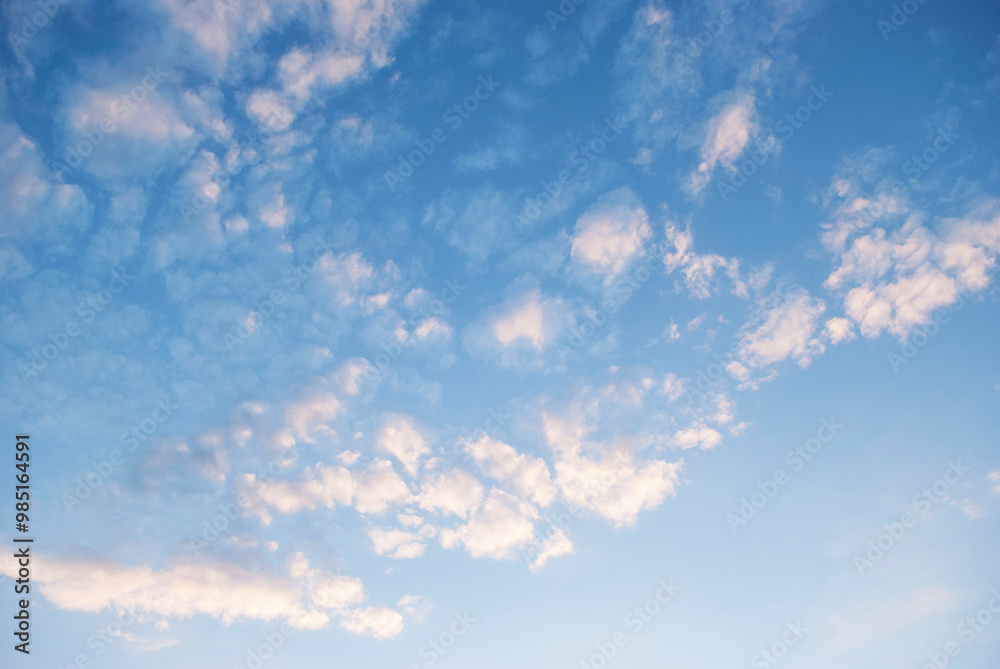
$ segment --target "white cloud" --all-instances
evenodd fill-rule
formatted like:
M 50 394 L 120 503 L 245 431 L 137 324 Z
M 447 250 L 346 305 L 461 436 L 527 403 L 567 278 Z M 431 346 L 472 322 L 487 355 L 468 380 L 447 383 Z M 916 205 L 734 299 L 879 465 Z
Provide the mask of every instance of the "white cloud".
M 443 529 L 440 534 L 440 540 L 443 547 L 452 549 L 461 543 L 473 558 L 510 559 L 515 557 L 517 549 L 532 543 L 534 536 L 534 522 L 538 514 L 533 506 L 495 488 L 490 493 L 482 507 L 474 513 L 468 523 L 455 529 Z
M 678 341 L 681 337 L 678 324 L 671 319 L 670 324 L 664 328 L 664 336 L 668 342 Z
M 311 586 L 309 590 L 310 602 L 315 606 L 327 609 L 340 610 L 363 602 L 365 598 L 364 588 L 360 579 L 351 576 L 330 574 L 317 570 L 308 570 L 306 574 L 310 580 Z
M 601 515 L 617 526 L 634 525 L 640 511 L 654 508 L 663 502 L 667 496 L 675 494 L 683 462 L 670 463 L 660 460 L 651 460 L 643 463 L 637 462 L 631 452 L 623 448 L 604 448 L 594 445 L 586 445 L 597 452 L 597 457 L 586 457 L 584 439 L 590 430 L 579 418 L 547 415 L 543 417 L 546 438 L 554 454 L 555 481 L 567 502 Z
M 66 119 L 58 139 L 60 148 L 53 157 L 72 168 L 85 171 L 102 179 L 124 179 L 134 183 L 162 169 L 174 169 L 188 161 L 202 137 L 182 116 L 172 92 L 168 92 L 169 73 L 156 75 L 165 80 L 158 87 L 152 86 L 152 76 L 142 72 L 127 75 L 138 79 L 125 79 L 113 85 L 94 88 L 83 85 L 67 94 Z M 144 97 L 140 100 L 131 96 L 133 90 L 142 90 Z M 140 85 L 144 77 L 150 86 Z
M 703 450 L 709 450 L 721 443 L 722 438 L 719 432 L 701 423 L 696 423 L 685 429 L 677 432 L 674 436 L 674 442 L 677 447 L 684 449 L 699 448 Z
M 180 112 L 188 124 L 195 128 L 198 133 L 221 143 L 231 140 L 233 135 L 233 124 L 226 119 L 222 106 L 222 93 L 216 88 L 208 84 L 199 88 L 195 88 L 183 91 L 179 96 L 177 101 Z
M 333 377 L 339 390 L 345 395 L 357 395 L 360 391 L 364 375 L 370 365 L 367 360 L 360 358 L 352 358 L 343 363 L 343 364 Z
M 337 85 L 356 77 L 363 72 L 364 59 L 361 55 L 342 52 L 312 52 L 296 48 L 284 55 L 279 62 L 280 77 L 286 94 L 298 100 L 305 100 L 310 96 L 314 88 L 323 88 Z
M 44 165 L 42 153 L 37 145 L 22 134 L 16 124 L 0 123 L 0 232 L 17 239 L 23 237 L 41 238 L 51 244 L 50 248 L 61 254 L 67 253 L 74 235 L 88 228 L 91 222 L 91 207 L 84 192 L 79 186 L 63 184 Z M 30 264 L 18 249 L 4 242 L 4 254 L 0 261 L 0 271 L 10 278 L 17 278 L 29 271 Z M 45 226 L 36 225 L 39 220 L 45 221 Z
M 852 323 L 848 318 L 837 317 L 827 320 L 825 327 L 825 334 L 834 345 L 843 341 L 850 341 L 855 338 L 854 327 Z
M 942 219 L 933 226 L 926 224 L 929 217 L 909 202 L 904 191 L 880 190 L 876 198 L 867 194 L 868 184 L 885 165 L 891 152 L 884 149 L 869 149 L 859 161 L 853 161 L 833 178 L 823 203 L 832 210 L 830 218 L 823 226 L 822 243 L 833 256 L 835 268 L 825 282 L 826 287 L 842 295 L 846 314 L 865 337 L 876 337 L 885 331 L 904 341 L 915 328 L 930 323 L 936 310 L 950 307 L 964 295 L 980 292 L 990 284 L 1000 249 L 1000 199 L 978 197 L 963 216 Z
M 670 221 L 665 225 L 667 248 L 664 258 L 664 263 L 668 272 L 680 271 L 683 275 L 686 288 L 694 298 L 704 299 L 711 296 L 715 289 L 717 273 L 724 273 L 730 281 L 732 293 L 744 299 L 748 296 L 747 284 L 740 277 L 740 261 L 735 258 L 727 258 L 713 254 L 699 254 L 694 251 L 693 235 L 689 226 L 682 230 Z
M 337 458 L 340 462 L 346 466 L 350 466 L 354 464 L 360 457 L 360 453 L 356 451 L 345 450 L 338 454 Z
M 380 555 L 390 554 L 393 559 L 407 559 L 420 557 L 423 553 L 426 546 L 420 535 L 392 528 L 370 528 L 367 534 L 372 541 L 375 551 Z
M 742 333 L 738 343 L 738 353 L 741 361 L 750 366 L 760 368 L 791 358 L 795 359 L 800 366 L 806 367 L 813 357 L 822 353 L 825 347 L 816 335 L 820 318 L 825 310 L 824 301 L 814 298 L 804 289 L 787 293 L 785 299 L 769 309 L 764 309 L 756 320 L 761 321 L 756 327 Z
M 735 162 L 746 148 L 757 128 L 756 113 L 756 101 L 753 93 L 744 93 L 731 103 L 727 105 L 708 121 L 705 139 L 700 151 L 701 161 L 696 171 L 691 174 L 690 188 L 695 193 L 700 192 L 709 181 L 716 166 L 720 164 L 730 171 L 735 170 Z
M 421 341 L 432 339 L 437 339 L 446 340 L 451 338 L 452 334 L 452 327 L 440 319 L 435 317 L 431 317 L 422 321 L 414 328 L 413 333 L 414 338 Z
M 675 401 L 684 394 L 686 385 L 689 381 L 684 378 L 679 378 L 673 373 L 668 373 L 664 379 L 662 386 L 662 390 L 670 402 Z
M 282 229 L 289 225 L 291 221 L 291 210 L 286 206 L 284 193 L 275 187 L 271 199 L 260 207 L 258 216 L 260 220 L 266 227 L 274 229 Z
M 562 332 L 575 320 L 570 306 L 560 297 L 545 297 L 537 286 L 524 288 L 521 282 L 516 282 L 508 298 L 499 307 L 484 314 L 472 324 L 465 334 L 465 343 L 471 353 L 494 360 L 501 367 L 536 367 L 542 364 L 545 354 L 552 350 Z
M 385 417 L 377 433 L 376 438 L 378 449 L 383 453 L 392 455 L 401 463 L 408 474 L 413 478 L 417 475 L 420 459 L 430 452 L 421 430 L 412 417 L 400 414 L 390 414 Z
M 518 452 L 511 446 L 488 436 L 484 436 L 468 446 L 468 450 L 484 473 L 501 483 L 512 488 L 524 498 L 528 498 L 543 507 L 554 501 L 557 491 L 552 481 L 548 467 L 544 460 Z
M 705 312 L 691 319 L 686 325 L 686 329 L 690 332 L 694 332 L 698 330 L 704 322 L 708 314 L 709 313 Z
M 493 322 L 493 332 L 497 342 L 503 346 L 509 346 L 520 340 L 527 340 L 536 350 L 541 350 L 549 336 L 545 323 L 546 316 L 545 305 L 541 297 L 540 291 L 536 290 L 524 298 L 520 304 L 513 306 L 497 316 Z
M 426 618 L 426 614 L 434 608 L 432 603 L 424 597 L 417 595 L 404 595 L 397 603 L 397 607 L 402 614 L 422 621 Z
M 291 403 L 286 409 L 285 416 L 294 433 L 295 437 L 307 443 L 315 443 L 315 435 L 332 436 L 336 434 L 328 424 L 341 413 L 342 405 L 334 394 L 330 392 L 322 392 Z
M 571 241 L 571 257 L 592 271 L 603 274 L 606 282 L 610 282 L 626 269 L 633 258 L 642 253 L 645 244 L 652 235 L 646 212 L 631 189 L 623 187 L 604 196 L 593 205 L 578 219 Z
M 111 128 L 105 139 L 111 141 L 118 137 L 141 141 L 154 146 L 167 146 L 183 142 L 194 137 L 195 131 L 186 124 L 172 104 L 156 90 L 146 89 L 144 100 L 127 104 L 122 100 L 138 82 L 123 82 L 120 87 L 84 90 L 78 102 L 68 111 L 70 127 L 78 132 L 93 132 L 104 123 L 110 123 Z
M 735 418 L 735 403 L 729 397 L 722 393 L 715 394 L 715 401 L 717 410 L 715 414 L 710 416 L 710 420 L 719 425 L 727 425 L 733 422 Z
M 377 514 L 386 511 L 391 505 L 409 503 L 413 497 L 408 487 L 393 469 L 390 461 L 376 458 L 367 469 L 353 473 L 355 488 L 355 507 L 357 511 L 364 514 L 373 513 Z
M 246 106 L 247 114 L 266 130 L 273 131 L 279 131 L 286 130 L 294 120 L 295 115 L 279 94 L 275 91 L 263 90 L 257 90 L 250 95 Z
M 347 253 L 326 253 L 320 258 L 317 270 L 321 275 L 335 303 L 339 305 L 349 305 L 358 303 L 364 294 L 372 288 L 377 277 L 375 269 L 364 257 L 362 253 L 354 251 Z
M 562 529 L 555 528 L 547 539 L 542 543 L 541 550 L 529 568 L 532 572 L 536 572 L 542 568 L 549 560 L 564 555 L 573 553 L 573 545 Z
M 42 594 L 59 609 L 95 613 L 109 608 L 121 611 L 128 610 L 149 616 L 181 619 L 200 614 L 217 618 L 227 625 L 240 620 L 284 620 L 297 629 L 320 629 L 328 623 L 330 611 L 343 611 L 364 599 L 361 581 L 352 577 L 331 575 L 308 567 L 308 562 L 293 555 L 293 572 L 288 577 L 247 570 L 229 563 L 183 564 L 160 570 L 142 566 L 122 567 L 107 561 L 90 559 L 66 560 L 35 556 Z
M 344 611 L 339 614 L 341 628 L 354 634 L 370 636 L 377 639 L 385 639 L 397 636 L 403 629 L 403 615 L 387 607 L 381 606 L 362 609 L 355 609 Z
M 323 49 L 309 50 L 293 48 L 278 60 L 279 78 L 284 93 L 299 104 L 304 103 L 316 90 L 338 85 L 366 74 L 366 63 L 381 69 L 392 62 L 390 51 L 406 30 L 424 0 L 340 0 L 328 3 L 299 2 L 269 3 L 262 0 L 244 0 L 237 2 L 200 3 L 183 0 L 164 0 L 175 25 L 193 38 L 208 58 L 206 65 L 215 74 L 223 73 L 228 62 L 255 46 L 266 29 L 279 30 L 297 18 L 312 29 L 311 43 L 324 45 Z
M 423 518 L 416 514 L 410 514 L 398 514 L 396 517 L 397 521 L 402 525 L 409 527 L 418 527 L 423 524 Z
M 221 71 L 236 50 L 251 45 L 265 27 L 271 24 L 273 18 L 269 3 L 264 0 L 247 0 L 236 3 L 203 3 L 184 0 L 162 0 L 176 27 L 192 36 L 205 54 L 212 56 L 211 67 L 217 72 Z
M 292 554 L 287 561 L 287 568 L 289 575 L 295 578 L 300 578 L 308 574 L 309 568 L 309 562 L 303 552 L 297 552 Z
M 501 191 L 491 186 L 485 186 L 476 190 L 466 191 L 446 191 L 428 204 L 422 218 L 422 224 L 441 234 L 450 245 L 467 255 L 473 265 L 481 268 L 492 254 L 511 249 L 517 238 L 511 218 L 517 208 L 523 204 L 516 200 L 513 194 Z
M 323 506 L 332 510 L 338 504 L 345 506 L 351 505 L 354 486 L 350 472 L 345 467 L 325 465 L 321 463 L 312 468 L 306 467 L 298 480 L 291 481 L 258 479 L 252 474 L 243 475 L 239 487 L 239 491 L 253 501 L 252 512 L 266 524 L 270 524 L 271 516 L 266 507 L 272 508 L 280 513 L 288 514 Z
M 827 279 L 826 287 L 844 291 L 844 305 L 847 316 L 858 325 L 863 336 L 873 338 L 886 331 L 904 340 L 915 327 L 929 323 L 935 311 L 954 304 L 961 294 L 981 291 L 989 285 L 1000 247 L 1000 200 L 981 204 L 963 218 L 945 220 L 936 232 L 923 225 L 919 216 L 911 215 L 902 226 L 893 230 L 877 228 L 854 238 L 847 232 L 843 238 L 843 250 L 837 253 L 838 266 Z M 835 252 L 840 238 L 828 244 Z
M 347 143 L 356 144 L 365 147 L 371 146 L 375 137 L 374 127 L 371 121 L 366 121 L 356 114 L 354 114 L 341 118 L 334 127 L 334 132 L 337 138 Z
M 457 468 L 446 472 L 437 474 L 423 484 L 418 499 L 418 503 L 422 509 L 456 515 L 462 518 L 467 518 L 470 512 L 477 507 L 483 498 L 484 493 L 482 484 L 469 472 Z

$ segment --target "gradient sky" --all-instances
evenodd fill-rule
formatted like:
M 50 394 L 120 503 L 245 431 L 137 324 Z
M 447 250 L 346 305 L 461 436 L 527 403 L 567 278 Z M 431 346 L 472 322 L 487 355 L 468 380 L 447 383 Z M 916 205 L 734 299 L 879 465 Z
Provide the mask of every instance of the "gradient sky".
M 13 0 L 4 3 L 0 79 L 0 426 L 13 454 L 14 434 L 32 434 L 32 655 L 1 649 L 4 667 L 210 668 L 431 667 L 474 669 L 807 667 L 847 669 L 994 668 L 1000 653 L 1000 364 L 996 272 L 1000 233 L 1000 4 L 962 0 L 824 2 L 811 0 L 481 2 L 405 0 Z M 3 474 L 0 536 L 5 547 L 14 539 L 13 477 Z M 3 550 L 0 616 L 11 626 L 13 561 Z

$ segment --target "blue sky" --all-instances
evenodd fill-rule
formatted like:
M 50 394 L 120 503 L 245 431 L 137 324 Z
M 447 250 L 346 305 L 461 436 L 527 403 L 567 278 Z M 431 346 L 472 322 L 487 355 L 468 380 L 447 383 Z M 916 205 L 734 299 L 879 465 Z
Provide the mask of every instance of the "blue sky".
M 0 111 L 0 353 L 4 438 L 32 434 L 32 655 L 10 661 L 33 667 L 463 667 L 888 667 L 993 667 L 1000 652 L 1000 478 L 996 260 L 1000 251 L 1000 7 L 978 2 L 616 1 L 475 3 L 410 0 L 24 1 L 4 3 Z M 14 615 L 13 561 L 4 558 L 0 613 Z M 13 519 L 12 495 L 3 492 L 4 518 Z M 15 532 L 10 519 L 0 531 L 6 546 Z

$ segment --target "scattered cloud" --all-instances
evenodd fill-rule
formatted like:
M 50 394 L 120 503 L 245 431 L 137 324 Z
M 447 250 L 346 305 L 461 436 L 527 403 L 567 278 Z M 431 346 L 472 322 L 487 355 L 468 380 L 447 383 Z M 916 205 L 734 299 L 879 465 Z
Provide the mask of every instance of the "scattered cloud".
M 571 257 L 591 271 L 602 274 L 606 283 L 623 273 L 633 259 L 644 252 L 645 245 L 652 235 L 646 212 L 631 189 L 625 187 L 607 194 L 592 206 L 578 219 L 571 241 Z
M 785 300 L 769 308 L 765 308 L 756 320 L 759 324 L 741 334 L 738 344 L 739 359 L 751 367 L 762 368 L 792 358 L 802 367 L 807 366 L 814 357 L 823 353 L 825 346 L 817 335 L 820 319 L 826 308 L 824 301 L 813 297 L 805 289 L 788 294 Z
M 690 178 L 689 188 L 695 194 L 699 193 L 711 179 L 712 173 L 719 164 L 730 172 L 736 170 L 736 161 L 748 146 L 758 127 L 755 96 L 751 93 L 745 92 L 740 94 L 731 102 L 727 104 L 706 123 L 705 138 L 700 151 L 701 162 Z

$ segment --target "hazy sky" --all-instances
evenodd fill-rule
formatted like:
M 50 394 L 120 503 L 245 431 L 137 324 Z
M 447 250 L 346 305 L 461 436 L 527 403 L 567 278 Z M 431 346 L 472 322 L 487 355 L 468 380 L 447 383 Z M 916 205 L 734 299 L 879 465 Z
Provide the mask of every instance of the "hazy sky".
M 823 2 L 808 0 L 426 2 L 422 0 L 14 0 L 4 3 L 0 84 L 0 422 L 4 447 L 0 542 L 14 546 L 14 435 L 31 433 L 31 657 L 13 651 L 13 549 L 0 558 L 3 666 L 146 669 L 327 668 L 717 669 L 739 667 L 995 669 L 1000 650 L 1000 366 L 997 261 L 1000 248 L 1000 4 L 965 0 Z

